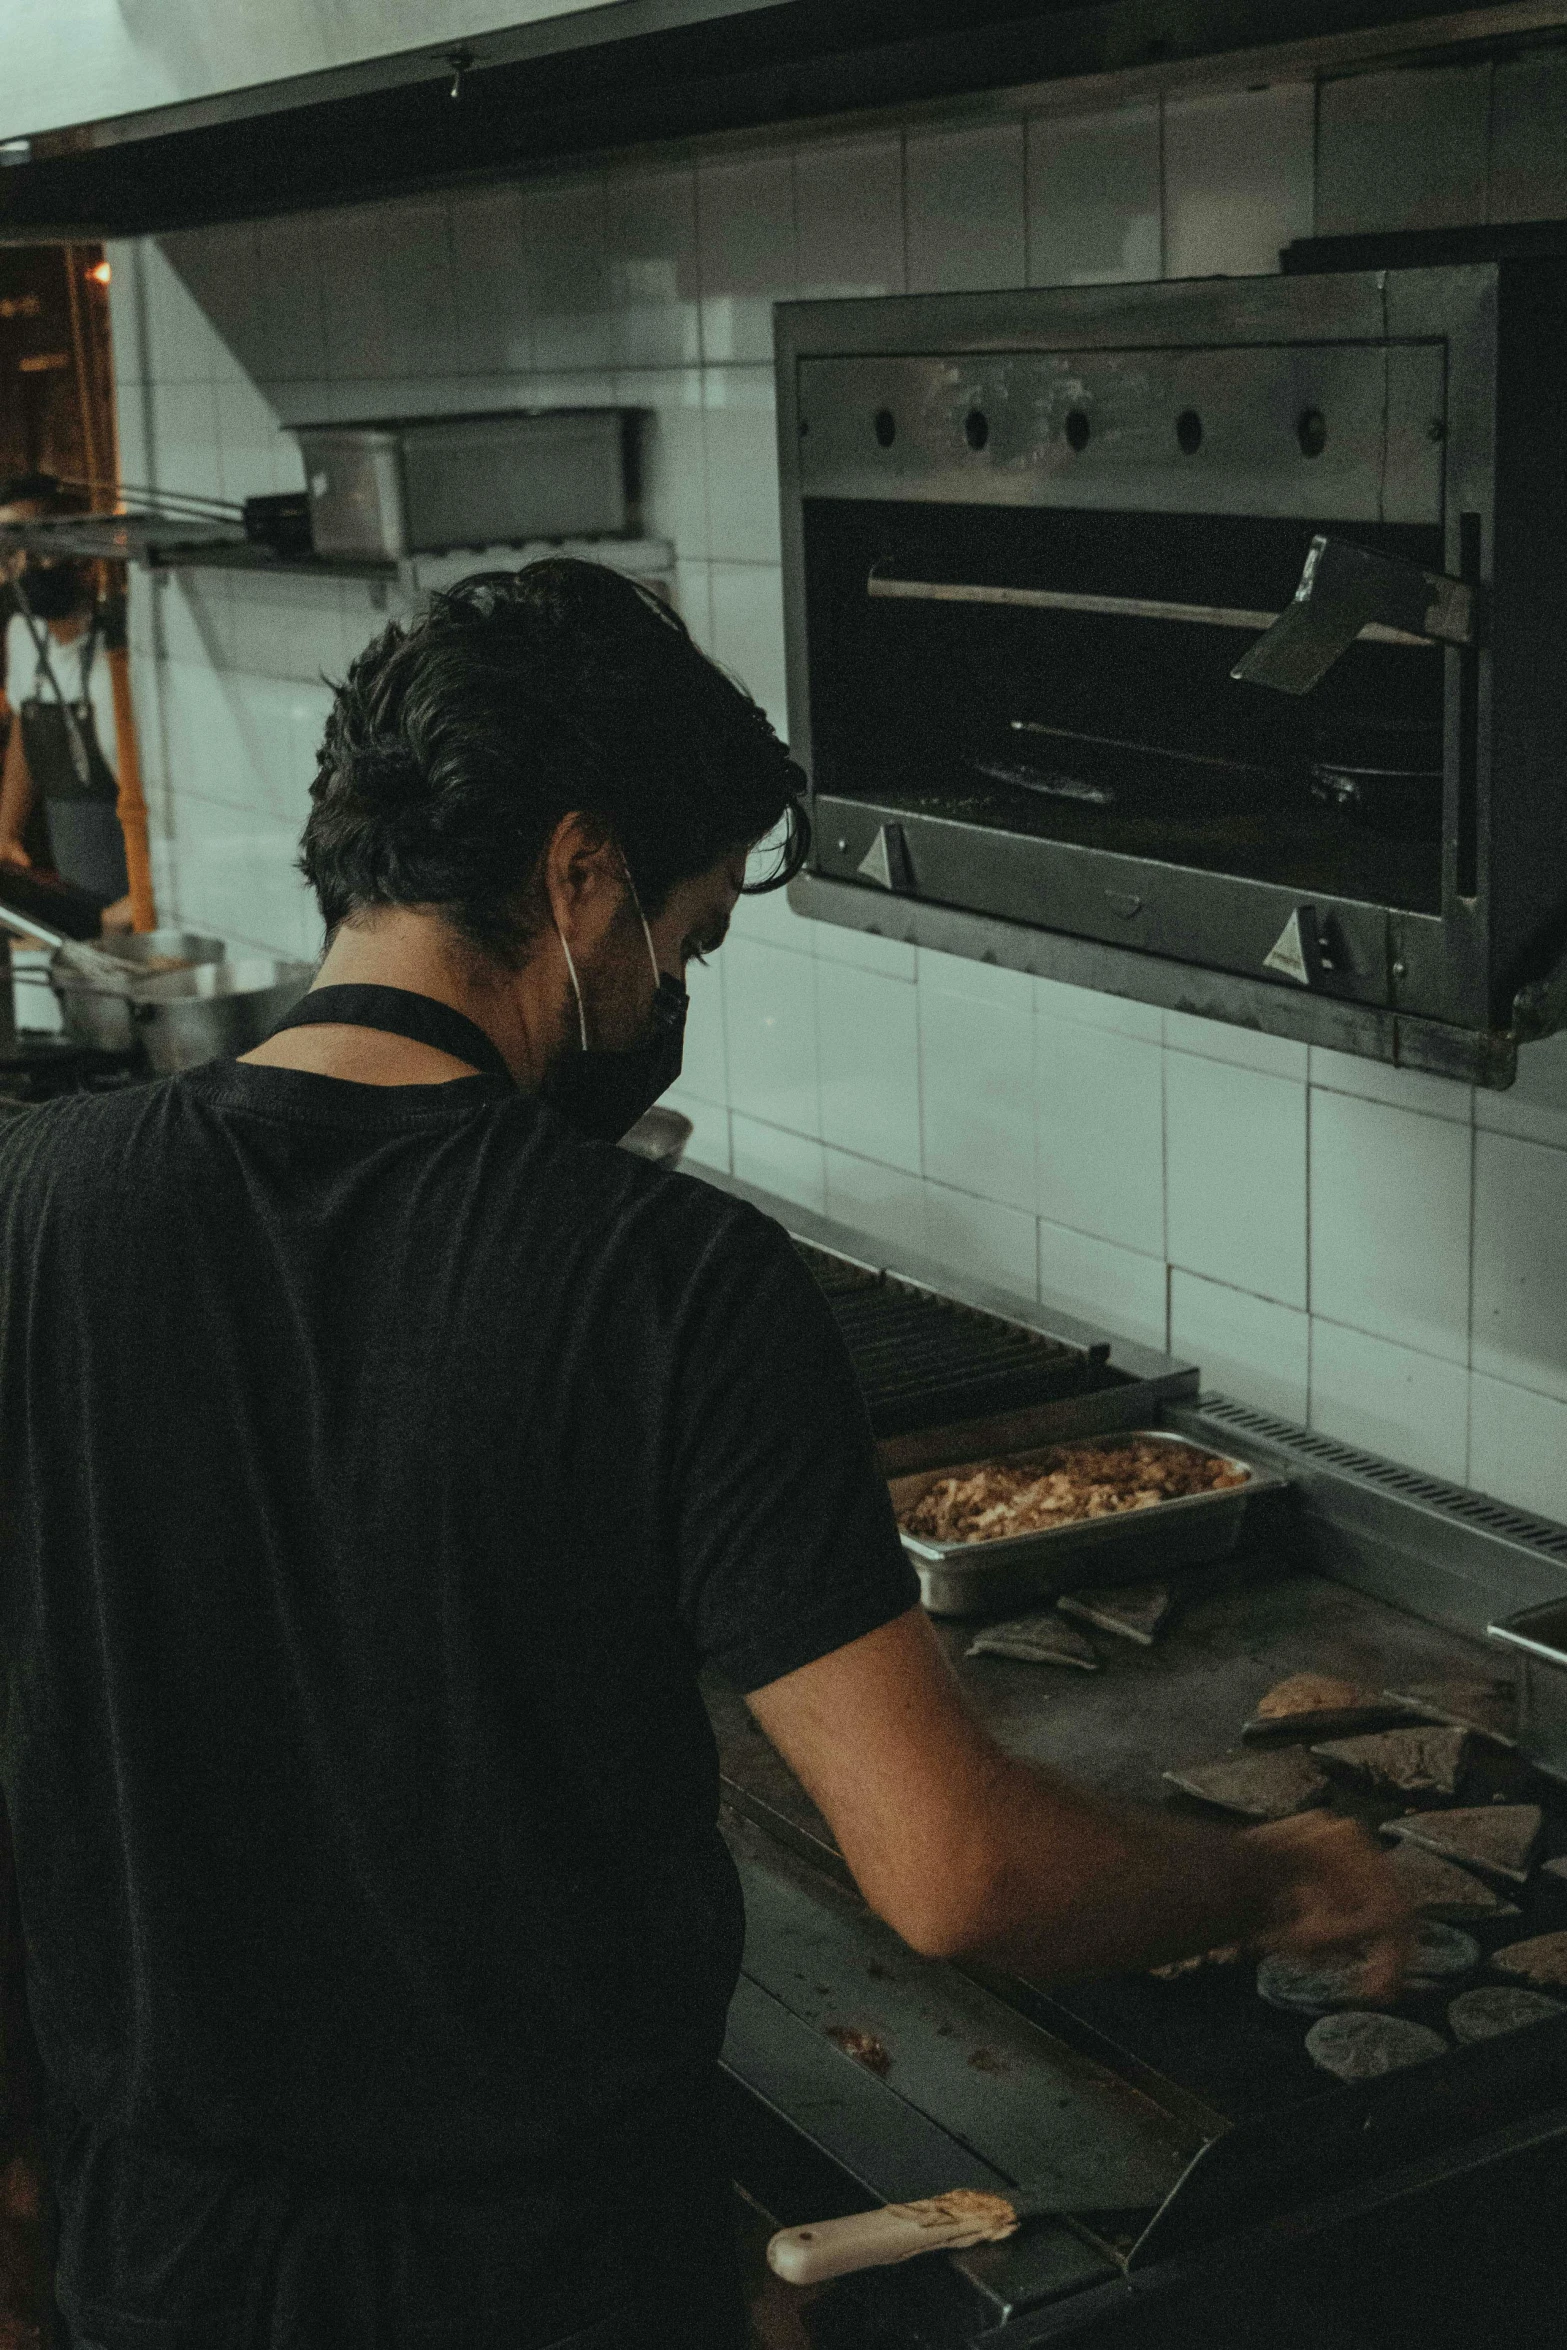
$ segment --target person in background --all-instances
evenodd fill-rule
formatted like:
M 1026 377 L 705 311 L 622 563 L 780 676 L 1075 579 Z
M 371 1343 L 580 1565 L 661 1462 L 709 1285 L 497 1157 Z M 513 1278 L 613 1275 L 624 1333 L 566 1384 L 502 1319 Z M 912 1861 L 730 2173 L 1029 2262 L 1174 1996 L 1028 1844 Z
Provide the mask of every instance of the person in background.
M 0 872 L 43 864 L 102 904 L 105 932 L 132 928 L 124 843 L 117 812 L 118 782 L 105 746 L 115 742 L 112 692 L 103 621 L 96 602 L 91 565 L 78 560 L 30 555 L 10 562 L 6 583 L 5 684 L 13 715 L 0 776 Z M 42 473 L 0 481 L 0 524 L 84 512 L 86 499 Z M 53 686 L 38 650 L 41 634 Z

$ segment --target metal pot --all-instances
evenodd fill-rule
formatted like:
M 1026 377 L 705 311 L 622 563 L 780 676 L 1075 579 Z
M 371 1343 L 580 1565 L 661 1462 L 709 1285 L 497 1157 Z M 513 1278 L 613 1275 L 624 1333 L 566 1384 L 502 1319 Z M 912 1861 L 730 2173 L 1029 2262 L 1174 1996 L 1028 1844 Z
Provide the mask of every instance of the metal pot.
M 133 1028 L 155 1073 L 166 1075 L 245 1052 L 263 1040 L 281 1016 L 299 1000 L 315 977 L 315 964 L 259 957 L 203 965 L 141 981 L 130 1001 Z
M 1338 713 L 1318 723 L 1309 776 L 1311 797 L 1373 831 L 1416 839 L 1440 838 L 1443 818 L 1444 773 L 1441 722 L 1360 711 Z
M 124 981 L 98 964 L 90 973 L 66 950 L 58 951 L 50 964 L 50 984 L 60 1006 L 64 1032 L 73 1042 L 108 1051 L 131 1052 L 137 1043 L 130 1002 L 156 975 L 146 968 L 167 958 L 199 966 L 222 963 L 227 950 L 222 940 L 171 928 L 95 941 L 101 955 L 124 967 Z
M 693 1131 L 692 1121 L 677 1111 L 662 1107 L 655 1107 L 645 1112 L 622 1139 L 621 1147 L 637 1155 L 670 1167 L 677 1165 Z

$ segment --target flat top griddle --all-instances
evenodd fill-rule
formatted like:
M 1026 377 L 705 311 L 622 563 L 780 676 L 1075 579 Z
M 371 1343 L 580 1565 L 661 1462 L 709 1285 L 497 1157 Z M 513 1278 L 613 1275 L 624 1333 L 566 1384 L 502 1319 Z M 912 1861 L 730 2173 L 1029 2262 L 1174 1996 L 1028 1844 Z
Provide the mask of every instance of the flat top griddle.
M 1108 1370 L 1109 1343 L 1079 1348 L 1027 1326 L 953 1301 L 885 1272 L 874 1271 L 797 1240 L 795 1245 L 823 1292 L 853 1359 L 876 1436 L 883 1439 L 917 1429 L 966 1421 L 1116 1385 L 1119 1377 Z
M 1091 1677 L 995 1658 L 965 1659 L 972 1625 L 936 1627 L 976 1710 L 1006 1749 L 1112 1795 L 1189 1816 L 1219 1817 L 1177 1795 L 1160 1780 L 1165 1767 L 1215 1757 L 1238 1744 L 1240 1728 L 1268 1687 L 1291 1672 L 1317 1670 L 1382 1687 L 1496 1666 L 1495 1652 L 1290 1564 L 1284 1554 L 1258 1555 L 1181 1578 L 1184 1601 L 1174 1626 L 1152 1650 L 1098 1637 L 1105 1670 Z M 1050 1991 L 984 1970 L 969 1970 L 1028 2015 L 1154 2094 L 1170 2111 L 1206 2111 L 1218 2125 L 1260 2123 L 1311 2101 L 1348 2097 L 1303 2054 L 1306 2019 L 1278 2013 L 1255 1996 L 1253 1969 L 1244 1965 L 1164 1983 L 1139 1975 Z M 735 1806 L 835 1874 L 842 1871 L 823 1820 L 751 1721 L 742 1703 L 716 1687 L 709 1693 L 728 1796 Z M 1484 1948 L 1567 1924 L 1567 1885 L 1537 1871 L 1527 1891 L 1509 1888 L 1523 1915 L 1473 1930 Z M 1489 1792 L 1540 1800 L 1540 1785 L 1520 1786 L 1528 1766 L 1498 1751 L 1480 1764 L 1477 1801 Z M 1416 1806 L 1399 1800 L 1357 1801 L 1335 1792 L 1333 1808 L 1373 1820 Z M 1548 1810 L 1541 1858 L 1567 1850 L 1567 1817 Z M 1441 2000 L 1399 2011 L 1441 2022 Z

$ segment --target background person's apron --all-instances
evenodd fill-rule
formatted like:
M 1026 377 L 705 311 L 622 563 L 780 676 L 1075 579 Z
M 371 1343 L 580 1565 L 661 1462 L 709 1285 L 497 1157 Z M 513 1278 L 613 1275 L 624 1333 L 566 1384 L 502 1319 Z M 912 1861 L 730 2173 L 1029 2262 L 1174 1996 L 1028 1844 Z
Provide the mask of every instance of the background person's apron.
M 80 774 L 70 723 L 60 702 L 35 693 L 20 704 L 17 714 L 30 775 L 47 822 L 50 862 L 63 878 L 108 905 L 129 892 L 123 836 L 117 814 L 118 784 L 99 743 L 89 688 L 99 638 L 94 630 L 81 641 L 79 694 L 69 705 L 88 772 Z

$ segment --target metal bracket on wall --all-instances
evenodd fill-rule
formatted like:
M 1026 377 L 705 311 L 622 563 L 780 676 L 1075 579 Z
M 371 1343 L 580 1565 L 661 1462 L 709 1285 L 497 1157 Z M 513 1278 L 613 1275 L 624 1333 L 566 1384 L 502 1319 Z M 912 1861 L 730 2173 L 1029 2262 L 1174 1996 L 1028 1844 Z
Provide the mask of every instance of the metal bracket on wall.
M 1294 1038 L 1499 1091 L 1515 1082 L 1519 1042 L 1548 1031 L 1541 1028 L 1473 1031 L 1378 1005 L 1326 996 L 1308 985 L 1185 964 L 1168 957 L 895 894 L 896 906 L 889 904 L 890 883 L 873 888 L 807 871 L 788 884 L 788 902 L 797 913 L 946 953 L 1280 1037 Z M 1559 1015 L 1567 1026 L 1567 1002 Z

